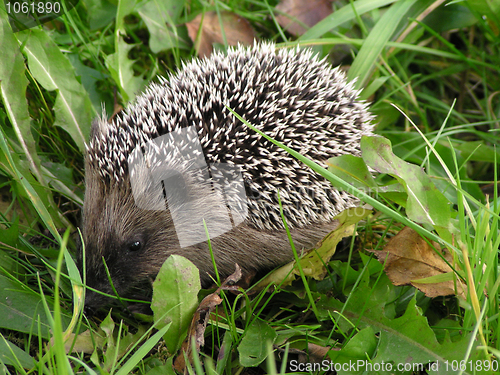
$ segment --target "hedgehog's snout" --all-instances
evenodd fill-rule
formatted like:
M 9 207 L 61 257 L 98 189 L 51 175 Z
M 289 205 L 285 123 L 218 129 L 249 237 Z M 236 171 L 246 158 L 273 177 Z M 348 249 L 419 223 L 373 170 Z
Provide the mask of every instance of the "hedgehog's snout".
M 112 300 L 112 299 L 101 294 L 93 291 L 94 290 L 87 289 L 86 291 L 84 308 L 84 312 L 87 317 L 91 317 L 96 315 L 97 311 L 102 307 L 108 305 Z
M 79 248 L 77 262 L 77 266 L 80 272 L 81 277 L 85 284 L 85 299 L 84 310 L 87 316 L 94 316 L 100 308 L 109 305 L 114 299 L 105 295 L 115 295 L 113 287 L 119 294 L 121 294 L 123 288 L 118 278 L 114 275 L 115 263 L 113 259 L 107 256 L 103 258 L 101 251 L 96 251 L 97 247 L 92 244 L 88 237 L 78 244 Z M 108 273 L 113 281 L 113 286 L 109 283 Z
M 106 263 L 106 267 L 102 261 L 101 262 L 101 266 L 97 268 L 88 261 L 85 270 L 85 284 L 86 284 L 84 309 L 87 316 L 92 316 L 103 307 L 110 305 L 117 301 L 117 299 L 109 296 L 117 294 L 120 296 L 124 296 L 127 290 L 125 282 L 115 275 L 114 268 L 115 268 L 112 262 Z M 111 277 L 112 287 L 109 279 L 106 270 L 107 266 Z M 84 272 L 81 269 L 82 277 Z
M 79 259 L 78 263 L 78 267 L 82 278 L 85 282 L 85 295 L 84 312 L 88 317 L 93 316 L 102 307 L 111 303 L 113 299 L 95 291 L 97 290 L 107 294 L 113 294 L 112 288 L 108 285 L 102 285 L 103 284 L 97 282 L 101 280 L 106 280 L 109 285 L 108 278 L 105 276 L 100 278 L 101 271 L 91 266 L 91 262 L 87 259 L 86 263 L 84 268 L 82 259 Z

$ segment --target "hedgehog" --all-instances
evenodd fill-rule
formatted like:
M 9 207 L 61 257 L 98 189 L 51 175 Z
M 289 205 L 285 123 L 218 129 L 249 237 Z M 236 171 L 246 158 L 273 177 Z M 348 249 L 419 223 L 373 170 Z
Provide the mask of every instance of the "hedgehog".
M 86 146 L 85 169 L 85 194 L 81 227 L 85 255 L 80 251 L 79 266 L 86 271 L 86 283 L 90 287 L 111 295 L 116 291 L 121 296 L 144 299 L 164 261 L 172 254 L 184 256 L 199 268 L 202 285 L 210 285 L 215 274 L 209 246 L 210 242 L 218 273 L 223 277 L 233 273 L 237 264 L 247 273 L 268 270 L 293 259 L 293 252 L 284 224 L 285 220 L 297 250 L 311 248 L 333 228 L 335 216 L 344 209 L 357 206 L 358 200 L 345 192 L 334 189 L 328 181 L 237 119 L 231 110 L 269 136 L 324 166 L 329 158 L 345 154 L 360 155 L 360 138 L 373 132 L 373 119 L 366 102 L 359 100 L 358 93 L 339 67 L 334 68 L 307 48 L 278 49 L 271 43 L 260 42 L 250 47 L 237 46 L 205 58 L 183 63 L 179 71 L 148 86 L 136 100 L 110 122 L 104 114 L 92 123 L 90 139 Z M 86 307 L 89 312 L 110 302 L 110 298 L 89 289 L 86 296 Z

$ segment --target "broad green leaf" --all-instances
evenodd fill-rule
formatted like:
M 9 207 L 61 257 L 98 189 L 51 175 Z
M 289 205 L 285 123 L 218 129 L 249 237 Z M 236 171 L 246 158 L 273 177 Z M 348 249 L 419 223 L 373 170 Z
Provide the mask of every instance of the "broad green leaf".
M 1 11 L 0 14 L 0 37 L 4 51 L 4 58 L 0 59 L 0 91 L 2 100 L 18 142 L 10 142 L 17 152 L 22 153 L 22 158 L 27 160 L 27 164 L 16 156 L 10 155 L 9 144 L 2 134 L 2 149 L 4 156 L 0 156 L 0 160 L 15 179 L 14 188 L 21 188 L 23 195 L 32 196 L 30 200 L 38 211 L 46 211 L 48 221 L 44 223 L 49 226 L 54 219 L 59 226 L 61 222 L 53 200 L 51 191 L 48 189 L 46 176 L 40 162 L 32 132 L 26 97 L 26 91 L 27 83 L 24 59 L 19 49 L 18 41 L 14 36 L 7 21 Z M 39 35 L 34 29 L 29 32 Z M 32 71 L 32 75 L 36 75 L 36 71 Z M 55 61 L 61 56 L 55 56 Z M 32 174 L 36 177 L 37 181 L 33 178 Z M 43 221 L 45 216 L 41 214 Z M 23 49 L 26 51 L 27 46 Z
M 54 163 L 50 161 L 44 161 L 42 157 L 42 169 L 43 175 L 48 184 L 58 192 L 64 195 L 79 205 L 83 205 L 83 193 L 78 186 L 73 180 L 73 170 L 60 163 Z
M 50 325 L 45 314 L 42 299 L 38 294 L 23 287 L 18 283 L 0 274 L 0 315 L 3 319 L 0 319 L 0 328 L 3 328 L 25 333 L 31 333 L 46 338 L 50 337 Z M 69 321 L 68 317 L 63 317 L 64 326 L 68 326 Z M 38 332 L 37 324 L 40 320 L 41 332 Z
M 344 364 L 349 365 L 342 368 L 344 369 L 337 372 L 338 375 L 349 374 L 354 374 L 358 372 L 344 371 L 352 368 L 351 364 L 360 362 L 357 361 L 365 361 L 373 356 L 377 345 L 377 342 L 374 330 L 370 326 L 361 330 L 349 340 L 347 344 L 340 350 L 331 350 L 328 354 L 332 362 L 339 365 Z M 362 373 L 362 368 L 361 370 L 357 373 Z
M 414 297 L 409 304 L 404 315 L 399 318 L 392 320 L 380 320 L 384 327 L 381 327 L 379 343 L 377 351 L 377 356 L 373 359 L 374 363 L 383 363 L 391 362 L 396 365 L 413 364 L 426 364 L 432 362 L 439 364 L 440 370 L 434 373 L 447 374 L 445 363 L 449 363 L 453 360 L 463 360 L 470 340 L 470 335 L 465 335 L 463 339 L 458 342 L 447 342 L 439 344 L 432 329 L 430 328 L 426 317 L 423 316 L 419 308 L 416 306 Z M 473 374 L 469 371 L 464 371 L 463 374 Z M 454 372 L 447 372 L 450 374 Z
M 27 56 L 30 70 L 35 79 L 47 90 L 52 91 L 57 90 L 57 95 L 54 107 L 55 119 L 54 124 L 62 128 L 71 136 L 82 153 L 85 149 L 84 144 L 89 135 L 92 111 L 92 106 L 87 93 L 76 77 L 74 68 L 55 43 L 42 29 L 31 29 L 19 34 L 24 38 L 28 37 L 22 52 Z
M 1 229 L 0 232 L 0 242 L 9 246 L 10 246 L 14 247 L 19 246 L 19 217 L 16 217 L 14 221 L 10 223 L 10 227 L 5 229 Z M 2 252 L 0 252 L 0 256 L 3 256 Z M 3 262 L 0 263 L 3 267 Z
M 105 63 L 118 87 L 123 98 L 124 102 L 128 102 L 137 95 L 144 85 L 144 81 L 140 76 L 135 76 L 132 68 L 134 61 L 129 59 L 128 54 L 134 45 L 125 43 L 123 36 L 126 32 L 124 22 L 125 17 L 134 11 L 136 4 L 136 0 L 120 0 L 118 3 L 115 26 L 115 36 L 114 40 L 115 44 L 115 53 L 106 56 Z
M 2 272 L 8 272 L 10 273 L 18 270 L 18 266 L 19 266 L 15 259 L 9 254 L 6 252 L 2 250 L 0 250 L 0 263 Z M 2 236 L 3 232 L 4 231 L 0 231 L 0 242 L 2 242 L 7 243 L 2 240 L 1 234 Z M 9 229 L 9 230 L 16 226 L 12 225 Z M 17 233 L 17 228 L 15 228 Z
M 40 161 L 37 153 L 35 141 L 32 135 L 31 128 L 30 119 L 26 97 L 26 90 L 28 83 L 26 76 L 26 71 L 23 57 L 19 49 L 18 43 L 11 29 L 2 5 L 0 12 L 0 39 L 2 43 L 2 57 L 0 60 L 0 92 L 2 101 L 6 112 L 8 116 L 24 154 L 29 162 L 30 167 L 33 173 L 38 177 L 39 181 L 43 184 L 40 171 Z
M 340 312 L 332 315 L 339 327 L 347 331 L 354 325 L 359 329 L 370 327 L 379 337 L 376 351 L 371 361 L 364 361 L 363 367 L 369 362 L 380 364 L 385 363 L 393 363 L 393 372 L 379 372 L 383 374 L 396 373 L 404 373 L 394 371 L 398 364 L 427 364 L 431 362 L 437 363 L 441 366 L 441 370 L 429 373 L 450 374 L 454 373 L 442 371 L 446 362 L 463 360 L 471 340 L 472 350 L 471 360 L 476 361 L 478 352 L 474 350 L 478 343 L 469 335 L 465 335 L 458 341 L 452 342 L 446 333 L 444 343 L 439 343 L 426 318 L 416 304 L 415 296 L 409 303 L 403 315 L 393 319 L 394 313 L 389 314 L 388 310 L 392 300 L 396 298 L 395 288 L 391 285 L 384 274 L 375 286 L 369 286 L 365 278 L 351 293 L 347 303 L 333 299 L 323 300 L 318 303 L 318 308 Z M 465 370 L 464 374 L 471 374 Z M 367 368 L 361 368 L 363 372 Z
M 117 0 L 118 6 L 116 10 L 115 31 L 115 37 L 121 34 L 126 36 L 126 31 L 124 26 L 125 24 L 125 17 L 132 13 L 137 5 L 138 1 L 136 0 Z
M 35 361 L 29 354 L 22 350 L 17 346 L 5 339 L 5 337 L 0 332 L 0 363 L 7 365 L 12 365 L 14 366 L 20 364 L 23 368 L 27 369 L 31 369 L 35 365 Z
M 133 44 L 128 44 L 124 41 L 122 36 L 119 36 L 115 46 L 115 53 L 108 55 L 105 60 L 106 66 L 109 70 L 111 75 L 119 89 L 124 101 L 127 102 L 134 98 L 144 86 L 144 80 L 140 77 L 135 75 L 132 67 L 135 61 L 129 59 L 128 54 L 134 46 Z
M 467 0 L 466 2 L 468 6 L 480 15 L 485 16 L 488 21 L 495 24 L 495 30 L 497 37 L 500 30 L 500 3 L 496 0 Z
M 329 265 L 335 273 L 343 278 L 343 284 L 347 286 L 353 286 L 359 277 L 360 277 L 361 271 L 357 271 L 348 264 L 339 260 L 333 260 L 328 263 Z
M 255 367 L 264 361 L 268 355 L 267 348 L 267 344 L 269 341 L 272 345 L 276 339 L 277 335 L 276 331 L 265 322 L 257 319 L 252 322 L 252 323 L 247 329 L 238 347 L 239 357 L 241 365 L 245 367 Z
M 116 346 L 116 342 L 114 333 L 115 329 L 115 324 L 113 320 L 111 314 L 111 310 L 106 317 L 100 325 L 101 330 L 105 333 L 105 339 L 103 342 L 103 350 L 105 347 L 105 353 L 108 354 L 104 356 L 104 368 L 109 370 L 113 365 L 114 360 L 115 362 L 115 354 L 118 350 Z M 97 346 L 94 352 L 96 352 Z
M 91 30 L 94 30 L 108 26 L 112 22 L 116 15 L 117 10 L 117 6 L 115 1 L 102 0 L 87 0 L 85 2 L 87 9 L 87 14 L 89 18 L 89 25 Z
M 328 161 L 328 170 L 342 179 L 346 182 L 360 189 L 372 188 L 377 187 L 377 185 L 362 158 L 347 154 L 341 156 L 330 158 Z M 335 188 L 342 188 L 339 186 L 333 185 Z
M 348 299 L 345 303 L 334 298 L 324 296 L 317 304 L 318 309 L 322 312 L 325 319 L 329 319 L 334 318 L 336 323 L 341 331 L 348 332 L 354 327 L 361 329 L 371 326 L 377 332 L 377 323 L 372 320 L 372 312 L 377 312 L 375 316 L 382 314 L 389 319 L 393 318 L 394 312 L 389 313 L 387 306 L 388 302 L 397 298 L 396 289 L 384 273 L 375 287 L 370 287 L 370 275 L 365 271 L 361 276 L 356 288 L 349 293 Z
M 435 31 L 439 33 L 455 29 L 462 29 L 474 25 L 477 21 L 477 19 L 469 8 L 459 3 L 449 3 L 441 6 L 429 14 L 422 22 L 431 27 Z
M 171 358 L 168 358 L 165 365 L 156 366 L 154 367 L 145 374 L 147 375 L 177 375 L 177 371 L 176 373 L 173 368 L 173 363 L 174 357 L 169 357 Z
M 198 270 L 190 260 L 178 255 L 172 255 L 165 262 L 159 272 L 153 285 L 153 294 L 151 308 L 153 310 L 155 322 L 160 329 L 165 325 L 171 323 L 170 328 L 164 336 L 165 342 L 170 353 L 175 353 L 180 347 L 186 335 L 194 313 L 198 305 L 198 293 L 201 288 Z
M 156 53 L 176 47 L 181 42 L 178 38 L 176 25 L 184 7 L 184 0 L 178 1 L 174 0 L 162 1 L 151 0 L 141 4 L 137 11 L 140 16 L 146 24 L 150 34 L 149 45 L 152 51 Z M 188 48 L 186 43 L 182 43 L 184 47 Z
M 472 161 L 482 161 L 492 163 L 496 161 L 500 160 L 500 152 L 496 149 L 491 146 L 486 145 L 483 141 L 474 141 L 472 142 L 465 142 L 460 145 L 456 146 L 455 148 L 460 151 L 462 156 Z
M 104 105 L 112 114 L 113 102 L 113 98 L 110 92 L 101 89 L 99 83 L 104 80 L 107 79 L 108 75 L 101 72 L 86 65 L 82 61 L 83 57 L 75 53 L 71 53 L 66 55 L 73 66 L 83 86 L 88 93 L 93 109 L 93 117 L 101 114 Z
M 394 177 L 404 186 L 408 196 L 406 207 L 407 214 L 409 218 L 418 222 L 446 228 L 448 228 L 450 223 L 451 213 L 449 202 L 439 190 L 434 185 L 427 174 L 418 166 L 406 162 L 393 154 L 390 141 L 382 137 L 363 137 L 361 141 L 362 156 L 367 165 L 382 173 L 387 173 Z
M 433 182 L 449 201 L 455 204 L 457 203 L 457 190 L 449 180 L 446 171 L 433 153 L 429 153 L 427 148 L 421 137 L 416 133 L 401 133 L 397 134 L 391 134 L 391 139 L 393 146 L 393 153 L 405 160 L 418 165 L 425 165 L 428 176 L 436 176 L 439 178 L 433 178 Z M 452 149 L 449 144 L 444 144 L 439 142 L 435 144 L 434 148 L 444 162 L 447 168 L 455 173 L 455 158 L 459 166 L 463 165 L 471 152 L 478 153 L 478 158 L 487 157 L 493 157 L 494 153 L 490 153 L 491 149 L 482 142 L 467 142 L 468 146 L 464 146 L 465 151 L 461 151 L 461 145 L 452 144 Z M 462 188 L 480 202 L 485 197 L 478 185 L 474 183 L 463 183 Z M 462 182 L 470 181 L 466 168 L 460 168 L 459 173 L 459 177 Z M 430 142 L 435 142 L 435 138 L 430 138 Z M 476 132 L 480 138 L 482 133 Z M 482 143 L 483 145 L 479 147 L 476 146 Z M 500 153 L 497 159 L 500 160 Z M 444 139 L 447 135 L 443 134 Z M 457 154 L 456 150 L 460 150 Z

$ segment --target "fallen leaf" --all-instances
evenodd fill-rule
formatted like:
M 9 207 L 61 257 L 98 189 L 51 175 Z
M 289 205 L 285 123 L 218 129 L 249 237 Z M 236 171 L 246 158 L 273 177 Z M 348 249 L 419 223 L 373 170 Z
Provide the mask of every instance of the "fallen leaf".
M 310 362 L 311 361 L 315 363 L 320 363 L 326 358 L 328 353 L 328 352 L 333 349 L 330 347 L 322 346 L 312 343 L 308 343 L 308 350 Z
M 338 243 L 345 237 L 353 235 L 354 231 L 354 225 L 371 213 L 371 208 L 355 207 L 344 211 L 335 217 L 337 221 L 335 229 L 331 232 L 321 241 L 317 244 L 316 248 L 308 250 L 299 260 L 301 267 L 305 275 L 319 280 L 323 279 L 326 274 L 326 270 L 324 264 L 329 261 L 334 254 Z M 295 260 L 272 272 L 257 284 L 254 289 L 259 290 L 266 287 L 270 284 L 274 284 L 284 286 L 290 285 L 300 273 Z
M 276 18 L 280 26 L 290 33 L 297 36 L 302 34 L 307 30 L 302 24 L 311 27 L 332 13 L 331 0 L 312 0 L 308 1 L 300 0 L 283 0 L 277 5 L 276 9 L 281 12 Z
M 307 343 L 307 351 L 295 348 L 289 347 L 285 350 L 282 345 L 276 345 L 272 348 L 278 353 L 278 358 L 282 359 L 284 357 L 285 351 L 288 356 L 288 361 L 292 355 L 294 359 L 297 356 L 297 363 L 305 364 L 308 363 L 321 363 L 327 356 L 330 351 L 337 351 L 341 349 L 335 348 L 322 346 L 312 343 Z
M 240 266 L 237 264 L 235 264 L 235 272 L 231 275 L 226 278 L 219 289 L 217 291 L 218 293 L 221 289 L 225 289 L 230 287 L 234 285 L 239 282 L 242 276 L 242 272 Z
M 412 285 L 422 291 L 429 297 L 443 296 L 456 294 L 464 299 L 466 294 L 465 286 L 454 275 L 454 271 L 418 233 L 409 227 L 405 227 L 394 237 L 389 242 L 386 246 L 383 251 L 374 251 L 380 262 L 384 264 L 384 268 L 387 275 L 394 285 Z M 450 264 L 454 263 L 451 256 L 447 249 L 442 250 L 438 243 L 432 242 L 435 249 L 441 253 Z
M 240 43 L 244 45 L 252 45 L 254 42 L 255 34 L 253 29 L 247 20 L 233 13 L 225 11 L 220 13 L 221 17 L 219 18 L 216 12 L 207 12 L 203 14 L 199 14 L 196 18 L 186 24 L 189 36 L 195 45 L 198 56 L 208 56 L 212 53 L 214 43 L 224 44 L 224 41 L 221 24 L 226 38 L 227 45 L 236 45 Z
M 80 353 L 91 354 L 98 348 L 102 348 L 105 342 L 105 334 L 103 331 L 93 332 L 87 330 L 77 335 L 73 333 L 70 334 L 65 342 L 65 349 L 66 353 L 70 353 L 70 351 L 74 353 Z M 53 344 L 53 339 L 50 340 L 50 346 L 54 345 Z

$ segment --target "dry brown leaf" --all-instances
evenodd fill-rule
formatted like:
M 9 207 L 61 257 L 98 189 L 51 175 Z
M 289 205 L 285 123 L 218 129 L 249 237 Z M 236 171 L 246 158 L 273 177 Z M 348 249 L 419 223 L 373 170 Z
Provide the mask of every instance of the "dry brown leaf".
M 273 348 L 278 354 L 280 359 L 282 359 L 285 352 L 287 353 L 289 360 L 291 355 L 296 356 L 298 363 L 320 363 L 326 358 L 329 351 L 334 350 L 339 350 L 338 348 L 334 348 L 317 345 L 318 344 L 308 343 L 307 346 L 307 351 L 295 348 L 289 347 L 285 350 L 282 346 L 275 345 Z
M 187 369 L 185 360 L 187 359 L 192 363 L 192 342 L 195 342 L 196 351 L 199 352 L 200 347 L 204 345 L 204 334 L 210 315 L 222 301 L 219 295 L 221 290 L 232 290 L 234 285 L 240 280 L 242 274 L 241 269 L 237 263 L 236 265 L 236 269 L 234 273 L 226 278 L 226 279 L 218 289 L 213 293 L 208 295 L 202 300 L 193 317 L 188 333 L 187 337 L 183 343 L 181 349 L 181 354 L 174 360 L 174 368 L 179 372 L 186 373 Z
M 240 43 L 244 45 L 252 45 L 255 38 L 255 34 L 253 29 L 247 20 L 233 13 L 225 11 L 221 13 L 221 21 L 216 12 L 208 12 L 199 15 L 194 19 L 186 24 L 189 36 L 195 45 L 199 57 L 208 56 L 212 53 L 214 43 L 224 44 L 224 40 L 222 35 L 221 24 L 222 24 L 228 45 L 236 45 Z M 201 33 L 199 31 L 201 23 Z
M 327 347 L 318 345 L 313 343 L 309 343 L 308 346 L 309 360 L 312 362 L 317 363 L 321 363 L 326 357 L 327 359 L 327 354 L 331 349 L 331 347 Z
M 452 279 L 445 281 L 433 283 L 417 282 L 421 279 L 447 274 L 452 276 L 453 270 L 416 231 L 407 226 L 394 237 L 389 242 L 383 251 L 374 251 L 380 262 L 384 264 L 386 274 L 394 285 L 412 285 L 422 291 L 429 297 L 443 296 L 456 294 L 465 299 L 465 286 L 461 283 L 459 279 L 454 280 Z M 433 245 L 443 256 L 451 265 L 453 262 L 451 255 L 446 249 L 442 250 L 438 244 L 433 241 Z
M 276 18 L 279 24 L 287 31 L 294 35 L 301 35 L 307 30 L 300 23 L 295 21 L 295 19 L 308 26 L 311 27 L 332 13 L 331 0 L 312 0 L 308 1 L 300 0 L 281 0 L 276 9 L 285 14 L 279 14 Z

